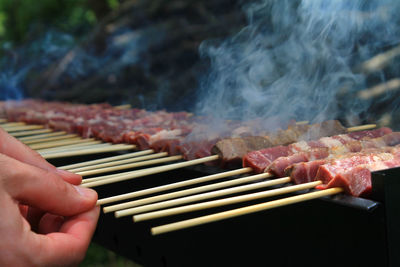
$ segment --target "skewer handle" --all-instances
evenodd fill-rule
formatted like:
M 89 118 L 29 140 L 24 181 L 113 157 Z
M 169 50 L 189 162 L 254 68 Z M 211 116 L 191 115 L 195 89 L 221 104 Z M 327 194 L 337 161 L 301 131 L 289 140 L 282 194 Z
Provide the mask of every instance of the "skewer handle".
M 154 227 L 151 230 L 152 235 L 156 235 L 178 230 L 187 228 L 199 225 L 213 222 L 248 214 L 278 207 L 292 204 L 326 196 L 337 194 L 343 192 L 343 188 L 333 188 L 300 195 L 277 200 L 267 202 L 245 207 L 227 211 L 213 214 L 191 219 L 168 224 L 160 226 Z
M 350 132 L 360 131 L 364 130 L 368 130 L 376 128 L 378 126 L 375 124 L 365 124 L 367 125 L 363 125 L 351 127 L 347 128 L 347 131 Z
M 131 150 L 136 148 L 136 146 L 134 145 L 127 145 L 123 144 L 121 145 L 113 145 L 108 147 L 102 148 L 89 149 L 85 149 L 78 151 L 74 151 L 55 153 L 48 154 L 42 153 L 44 154 L 40 153 L 45 159 L 51 159 L 64 157 L 77 156 L 93 154 L 100 153 L 112 152 L 116 151 Z
M 86 176 L 93 175 L 110 172 L 122 170 L 129 169 L 157 164 L 180 160 L 182 159 L 182 156 L 178 155 L 179 156 L 173 156 L 154 159 L 137 162 L 126 164 L 119 165 L 110 167 L 106 167 L 97 169 L 90 169 L 92 170 L 73 172 L 82 176 Z M 165 152 L 161 152 L 160 155 L 161 153 L 164 157 L 167 153 Z
M 84 162 L 57 167 L 59 169 L 67 170 L 98 164 L 129 158 L 132 158 L 149 154 L 154 153 L 154 150 L 150 149 L 149 150 L 145 150 L 137 152 L 128 153 L 121 155 L 108 157 L 95 160 L 92 160 Z
M 195 165 L 220 159 L 218 155 L 210 156 L 198 159 L 173 164 L 145 169 L 130 172 L 110 178 L 86 183 L 82 184 L 82 186 L 87 187 L 94 187 L 108 184 L 127 180 L 145 176 L 158 173 L 164 172 L 176 169 Z
M 253 193 L 242 195 L 226 198 L 203 202 L 172 208 L 159 210 L 151 212 L 138 214 L 133 216 L 133 221 L 136 222 L 158 218 L 163 217 L 206 209 L 238 203 L 240 203 L 257 199 L 275 196 L 281 195 L 297 191 L 314 188 L 316 186 L 322 183 L 321 181 L 315 181 L 313 182 L 307 183 L 274 189 Z M 263 187 L 262 183 L 258 183 L 261 189 Z
M 249 176 L 213 184 L 206 185 L 187 189 L 155 196 L 114 205 L 103 208 L 104 213 L 115 211 L 115 216 L 116 218 L 150 211 L 177 205 L 208 199 L 214 197 L 218 197 L 223 195 L 237 193 L 250 188 L 255 189 L 260 187 L 266 187 L 290 182 L 290 178 L 288 177 L 277 179 L 273 179 L 258 183 L 251 183 L 258 180 L 271 177 L 272 175 L 268 173 L 264 173 L 256 175 Z M 249 182 L 252 184 L 242 186 L 226 188 L 226 187 L 244 184 Z M 222 190 L 213 191 L 213 190 L 220 189 Z
M 236 175 L 238 175 L 251 172 L 253 170 L 250 168 L 242 168 L 236 170 L 215 174 L 183 181 L 151 188 L 137 191 L 120 195 L 105 198 L 97 200 L 97 205 L 102 205 L 124 200 L 141 196 L 155 193 L 159 192 L 178 188 L 182 187 L 196 184 L 215 180 Z

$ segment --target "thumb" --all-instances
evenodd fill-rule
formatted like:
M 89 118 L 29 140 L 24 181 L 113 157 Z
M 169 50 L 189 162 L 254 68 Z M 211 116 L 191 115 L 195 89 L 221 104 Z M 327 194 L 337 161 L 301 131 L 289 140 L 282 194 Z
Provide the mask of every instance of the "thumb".
M 64 216 L 71 216 L 88 210 L 95 206 L 97 198 L 97 193 L 93 190 L 70 184 L 64 181 L 60 176 L 55 173 L 23 163 L 0 153 L 0 168 L 2 171 L 0 175 L 4 183 L 6 189 L 11 196 L 22 204 L 25 204 L 53 214 Z

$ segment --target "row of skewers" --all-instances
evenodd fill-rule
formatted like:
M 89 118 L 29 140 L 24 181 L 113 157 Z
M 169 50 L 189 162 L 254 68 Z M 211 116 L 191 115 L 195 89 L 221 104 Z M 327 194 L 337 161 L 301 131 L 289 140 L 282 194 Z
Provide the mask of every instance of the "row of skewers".
M 387 128 L 351 133 L 361 128 L 343 128 L 329 140 L 325 130 L 320 132 L 325 136 L 313 141 L 304 141 L 316 139 L 316 124 L 310 125 L 301 123 L 290 127 L 299 131 L 309 129 L 299 135 L 302 141 L 286 146 L 280 145 L 248 153 L 243 157 L 248 165 L 240 168 L 185 181 L 164 185 L 98 200 L 98 205 L 104 205 L 119 202 L 148 195 L 181 188 L 237 175 L 248 174 L 256 170 L 261 173 L 229 180 L 134 200 L 103 207 L 105 213 L 114 212 L 116 217 L 132 215 L 134 221 L 141 221 L 214 207 L 254 200 L 321 186 L 323 182 L 320 180 L 294 185 L 287 184 L 296 180 L 292 176 L 266 180 L 266 179 L 283 175 L 271 170 L 271 164 L 289 159 L 290 166 L 314 162 L 314 159 L 325 160 L 325 164 L 349 162 L 355 165 L 364 167 L 358 171 L 375 170 L 397 166 L 397 154 L 398 134 Z M 84 143 L 99 141 L 83 139 L 65 132 L 54 132 L 50 129 L 32 129 L 33 126 L 39 128 L 44 125 L 27 125 L 4 122 L 2 127 L 34 149 L 38 150 L 44 156 L 63 152 L 71 154 L 75 148 L 78 154 L 111 147 L 122 146 L 117 149 L 134 149 L 133 145 L 116 145 L 100 143 L 92 144 Z M 167 152 L 155 152 L 154 148 L 60 167 L 87 177 L 103 173 L 180 160 L 184 157 L 180 155 L 168 156 Z M 268 202 L 170 224 L 153 228 L 152 233 L 157 234 L 254 212 L 301 201 L 339 193 L 351 189 L 334 176 L 329 181 L 335 181 L 330 189 L 320 190 L 283 199 Z M 227 146 L 227 139 L 223 139 L 213 147 L 218 154 L 172 164 L 108 175 L 87 178 L 83 179 L 83 186 L 93 187 L 136 178 L 161 172 L 204 163 L 216 162 L 233 157 L 237 162 L 237 155 L 232 155 L 232 147 Z M 277 185 L 286 185 L 275 189 L 192 204 L 191 203 Z M 241 148 L 244 143 L 257 144 L 251 136 L 231 138 L 230 144 L 240 143 Z M 259 168 L 256 162 L 265 157 L 269 159 L 268 168 Z M 83 140 L 83 144 L 75 143 L 65 143 L 72 138 Z M 262 145 L 273 140 L 265 135 Z M 366 129 L 374 127 L 374 124 L 360 127 Z M 49 130 L 47 133 L 40 132 L 32 133 L 41 130 Z M 104 144 L 103 148 L 93 147 Z M 279 132 L 288 132 L 288 128 Z M 298 157 L 297 163 L 292 161 Z M 285 168 L 279 167 L 285 172 Z M 257 136 L 256 141 L 261 139 Z

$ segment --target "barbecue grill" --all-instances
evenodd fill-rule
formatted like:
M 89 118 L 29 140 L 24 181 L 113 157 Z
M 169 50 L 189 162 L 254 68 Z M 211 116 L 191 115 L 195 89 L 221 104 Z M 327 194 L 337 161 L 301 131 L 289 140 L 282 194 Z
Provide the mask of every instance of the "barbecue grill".
M 399 266 L 400 258 L 398 254 L 400 234 L 397 226 L 400 219 L 398 212 L 399 197 L 397 193 L 400 185 L 398 178 L 400 168 L 373 174 L 374 189 L 373 200 L 364 199 L 341 195 L 319 199 L 262 212 L 169 233 L 159 236 L 151 236 L 149 230 L 151 226 L 163 224 L 170 220 L 162 219 L 133 224 L 130 218 L 116 219 L 111 215 L 102 215 L 94 239 L 98 243 L 145 266 L 298 266 Z M 155 178 L 162 179 L 174 176 L 188 175 L 195 172 L 185 170 Z M 103 189 L 112 194 L 117 193 L 118 189 L 108 187 Z M 201 212 L 189 216 L 203 215 Z M 209 213 L 218 211 L 218 209 L 212 209 Z M 180 220 L 186 216 L 178 216 Z M 105 193 L 100 189 L 100 195 Z M 150 181 L 139 181 L 145 183 Z
M 298 266 L 399 266 L 400 262 L 399 250 L 400 242 L 400 231 L 397 226 L 400 222 L 399 209 L 400 197 L 398 193 L 400 189 L 400 168 L 386 170 L 372 173 L 373 193 L 370 199 L 358 198 L 341 194 L 331 197 L 326 197 L 309 201 L 199 226 L 156 236 L 150 235 L 150 228 L 170 222 L 261 202 L 260 200 L 221 208 L 214 208 L 209 210 L 154 220 L 147 222 L 132 223 L 131 217 L 117 219 L 111 214 L 102 214 L 94 237 L 94 241 L 115 252 L 146 266 Z M 96 188 L 100 198 L 125 193 L 128 188 L 142 189 L 205 175 L 216 171 L 214 167 L 197 166 L 144 177 L 138 179 Z
M 331 266 L 399 266 L 400 258 L 396 253 L 400 242 L 400 234 L 397 228 L 400 219 L 396 211 L 399 196 L 395 193 L 400 189 L 399 175 L 400 167 L 372 173 L 373 190 L 371 198 L 367 199 L 340 194 L 335 196 L 325 197 L 220 221 L 158 235 L 152 235 L 150 229 L 156 226 L 237 208 L 294 195 L 302 195 L 306 190 L 279 196 L 266 198 L 215 208 L 140 222 L 132 223 L 132 217 L 116 218 L 109 214 L 102 214 L 94 237 L 94 241 L 145 266 L 179 266 L 230 265 L 234 266 L 253 265 L 290 266 Z M 221 172 L 218 166 L 195 165 L 190 167 L 176 169 L 120 182 L 101 185 L 96 187 L 100 199 L 133 191 L 137 191 Z M 48 158 L 50 162 L 57 166 L 94 159 L 101 159 L 115 154 L 115 152 L 73 157 Z M 273 186 L 277 188 L 291 185 L 285 184 Z M 23 127 L 15 124 L 7 127 Z M 263 189 L 255 189 L 250 192 L 257 192 Z M 224 179 L 231 180 L 232 176 Z M 200 185 L 213 183 L 207 182 Z M 31 126 L 25 127 L 30 130 Z

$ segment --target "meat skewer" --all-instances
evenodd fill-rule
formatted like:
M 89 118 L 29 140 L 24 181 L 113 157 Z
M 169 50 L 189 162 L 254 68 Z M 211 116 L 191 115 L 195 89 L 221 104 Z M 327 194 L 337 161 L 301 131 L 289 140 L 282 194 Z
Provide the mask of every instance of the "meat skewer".
M 261 136 L 238 138 L 231 138 L 222 140 L 216 143 L 212 150 L 213 153 L 220 155 L 221 159 L 222 165 L 229 165 L 241 163 L 245 155 L 252 151 L 255 151 L 279 145 L 286 145 L 303 140 L 311 140 L 325 136 L 329 136 L 346 133 L 347 129 L 342 126 L 337 120 L 332 120 L 310 125 L 301 125 L 289 126 L 287 130 L 282 130 L 268 136 Z
M 341 144 L 335 145 L 328 147 L 309 148 L 304 148 L 293 154 L 286 157 L 281 157 L 274 160 L 270 165 L 266 167 L 265 171 L 271 172 L 278 176 L 282 176 L 287 175 L 290 166 L 300 162 L 306 162 L 314 160 L 324 159 L 325 158 L 352 152 L 359 152 L 366 149 L 378 148 L 386 146 L 392 146 L 396 145 L 400 143 L 400 132 L 393 132 L 380 137 L 372 138 L 367 138 L 355 141 L 346 142 Z
M 366 147 L 372 147 L 373 144 L 377 145 L 377 147 L 387 145 L 392 145 L 400 143 L 400 133 L 393 133 L 390 129 L 386 128 L 379 129 L 367 132 L 361 132 L 354 134 L 359 139 L 363 137 L 368 138 L 367 140 L 355 141 L 348 136 L 344 135 L 333 137 L 333 140 L 337 140 L 339 137 L 343 140 L 348 140 L 349 142 L 344 144 L 342 143 L 338 144 L 334 142 L 327 142 L 326 138 L 321 138 L 325 143 L 332 144 L 336 144 L 336 146 L 327 147 L 323 147 L 325 152 L 324 156 L 329 155 L 329 150 L 326 148 L 329 148 L 331 153 L 345 153 L 351 150 L 346 147 L 350 144 L 354 147 L 362 149 L 362 142 L 363 142 L 369 145 Z M 158 201 L 160 196 L 152 197 L 147 200 L 145 199 L 138 200 L 116 205 L 114 205 L 115 208 L 110 207 L 104 207 L 105 211 L 110 210 L 114 211 L 117 208 L 126 208 L 133 207 L 138 204 L 149 203 L 148 201 L 154 199 Z M 117 199 L 119 201 L 128 199 L 132 197 L 137 197 L 134 192 L 130 194 L 125 194 Z M 377 138 L 369 138 L 372 136 L 378 136 L 383 134 L 383 137 Z M 315 144 L 322 141 L 321 139 L 316 141 L 311 141 Z M 274 161 L 279 161 L 283 158 L 279 158 Z M 289 163 L 289 161 L 287 160 L 282 163 Z M 298 143 L 294 146 L 299 147 Z M 346 149 L 339 147 L 341 146 L 345 147 Z M 307 146 L 299 146 L 304 148 Z M 356 144 L 353 142 L 359 142 Z M 164 200 L 165 198 L 161 198 Z
M 371 171 L 381 170 L 400 166 L 400 146 L 396 145 L 395 147 L 386 147 L 375 149 L 370 149 L 364 152 L 346 154 L 342 157 L 335 157 L 330 159 L 326 159 L 308 163 L 308 167 L 312 167 L 313 171 L 309 170 L 310 176 L 309 174 L 306 181 L 320 180 L 324 183 L 320 188 L 322 189 L 339 186 L 343 187 L 346 193 L 355 196 L 365 196 L 369 194 L 372 188 L 371 185 Z M 299 172 L 293 172 L 290 177 L 297 183 L 305 181 L 299 179 Z
M 337 157 L 328 161 L 327 159 L 315 175 L 313 179 L 301 184 L 304 185 L 314 185 L 309 188 L 316 187 L 322 189 L 337 187 L 341 187 L 347 193 L 354 196 L 365 195 L 371 191 L 371 183 L 370 172 L 395 167 L 400 166 L 400 148 L 398 144 L 396 147 L 386 147 L 378 149 L 368 149 L 360 153 L 352 153 Z M 134 216 L 134 222 L 138 216 L 139 220 L 146 219 L 150 219 L 208 208 L 230 204 L 252 200 L 258 198 L 269 195 L 268 191 L 264 192 L 251 194 L 219 200 L 212 201 L 159 211 Z M 154 205 L 154 209 L 163 208 L 162 203 L 156 203 L 160 206 Z M 171 206 L 183 201 L 174 200 L 170 202 Z M 294 186 L 289 186 L 288 189 L 296 187 Z M 128 209 L 125 214 L 129 215 Z M 146 211 L 152 210 L 148 208 Z M 134 210 L 130 213 L 134 214 Z
M 94 182 L 90 182 L 86 183 L 86 186 L 90 187 L 91 186 L 96 186 L 103 185 L 120 181 L 124 180 L 133 179 L 128 177 L 138 178 L 137 173 L 132 174 L 128 172 L 120 175 L 109 176 L 103 177 L 97 177 L 96 180 L 90 180 Z M 201 158 L 203 163 L 218 160 L 219 158 L 218 154 L 213 156 L 210 156 Z M 190 166 L 198 164 L 198 161 L 194 160 L 195 161 L 189 161 L 184 165 L 181 166 Z M 316 124 L 309 127 L 305 129 L 311 129 L 311 133 L 313 133 L 313 135 L 316 130 Z M 162 170 L 158 167 L 156 167 L 157 173 Z M 310 131 L 303 131 L 303 133 L 310 134 Z M 164 172 L 165 171 L 169 170 L 169 168 L 163 168 Z M 175 169 L 176 164 L 171 168 Z
M 328 187 L 343 186 L 345 191 L 353 195 L 361 195 L 356 190 L 360 190 L 365 193 L 364 187 L 370 190 L 370 179 L 366 178 L 370 170 L 377 170 L 387 167 L 400 166 L 400 147 L 383 147 L 373 149 L 369 148 L 365 149 L 362 153 L 351 153 L 344 157 L 338 157 L 341 162 L 340 167 L 335 164 L 329 168 L 329 166 L 323 165 L 322 173 L 320 170 L 315 180 L 320 180 L 317 178 L 322 177 L 321 181 L 316 181 L 320 185 L 323 181 L 325 185 L 320 187 L 322 190 Z M 155 209 L 159 209 L 188 203 L 194 201 L 203 200 L 210 197 L 222 196 L 224 190 L 228 195 L 230 191 L 235 192 L 240 188 L 234 188 L 217 191 L 157 203 L 143 206 L 142 205 L 170 198 L 180 197 L 185 195 L 185 191 L 189 192 L 197 189 L 196 188 L 181 191 L 182 193 L 176 192 L 138 200 L 106 207 L 102 210 L 106 212 L 120 210 L 115 213 L 116 218 L 124 216 L 147 212 Z M 217 206 L 251 200 L 257 197 L 268 196 L 269 192 L 265 192 L 257 194 L 251 194 L 243 196 L 190 205 L 185 207 L 180 207 L 151 213 L 148 215 L 144 215 L 144 218 L 150 218 L 163 216 L 165 214 L 170 215 L 189 211 Z M 366 141 L 372 144 L 379 143 L 377 139 L 381 141 L 380 145 L 393 145 L 400 142 L 399 133 L 391 133 L 379 138 L 370 139 Z M 388 154 L 389 151 L 398 154 L 399 159 L 395 159 Z M 344 171 L 356 165 L 364 164 L 346 172 Z M 254 184 L 242 187 L 258 186 Z M 311 186 L 314 182 L 310 182 L 306 184 Z M 364 165 L 368 163 L 372 166 L 367 167 Z M 372 154 L 370 153 L 383 152 L 380 154 Z M 341 174 L 335 177 L 335 173 Z M 348 152 L 342 149 L 341 151 Z M 387 130 L 382 132 L 388 132 Z M 317 184 L 314 184 L 311 188 Z
M 325 184 L 321 186 L 321 190 L 328 187 L 342 186 L 345 191 L 352 195 L 358 196 L 362 193 L 367 193 L 371 188 L 370 176 L 368 180 L 368 169 L 363 165 L 368 164 L 373 164 L 369 167 L 370 171 L 384 168 L 388 166 L 400 166 L 400 161 L 395 159 L 387 152 L 398 153 L 400 159 L 400 147 L 385 147 L 375 149 L 367 149 L 363 152 L 346 154 L 345 156 L 339 157 L 337 161 L 329 160 L 330 165 L 325 163 L 317 173 L 312 181 L 318 181 Z M 156 209 L 188 203 L 193 199 L 193 201 L 199 200 L 201 195 L 194 196 L 181 199 L 176 199 L 136 208 L 131 208 L 136 206 L 167 199 L 171 194 L 171 198 L 184 195 L 180 195 L 176 192 L 168 194 L 142 199 L 103 208 L 104 211 L 114 211 L 120 209 L 127 209 L 125 210 L 116 212 L 116 217 L 131 215 L 143 212 L 147 212 Z M 250 197 L 244 197 L 236 199 L 235 201 L 243 201 L 254 198 Z M 204 195 L 216 196 L 217 192 L 212 192 Z M 199 205 L 195 207 L 209 207 L 204 202 L 204 205 Z M 228 201 L 218 201 L 215 203 L 231 203 Z M 289 180 L 287 182 L 291 181 L 288 176 L 284 178 Z M 355 168 L 353 167 L 361 164 L 365 164 Z M 307 184 L 313 183 L 310 180 Z M 338 172 L 340 176 L 335 176 Z M 207 197 L 202 197 L 201 199 L 205 199 Z M 183 192 L 191 190 L 183 190 Z M 222 192 L 219 196 L 223 195 Z M 234 188 L 230 190 L 236 190 Z
M 388 128 L 381 128 L 375 130 L 358 132 L 338 135 L 330 137 L 323 137 L 315 141 L 311 141 L 307 142 L 303 141 L 284 146 L 278 146 L 250 152 L 243 157 L 243 166 L 253 168 L 256 173 L 262 172 L 275 160 L 282 157 L 297 156 L 301 152 L 308 152 L 312 151 L 319 152 L 321 157 L 325 154 L 329 154 L 329 152 L 340 153 L 349 152 L 353 149 L 360 149 L 355 145 L 359 144 L 355 141 L 359 141 L 365 138 L 373 138 L 380 137 L 386 134 L 390 134 L 392 130 Z M 349 146 L 344 146 L 347 144 L 353 144 L 353 147 Z M 319 156 L 317 152 L 314 156 Z M 339 150 L 343 148 L 343 152 Z
M 104 185 L 107 184 L 116 182 L 135 178 L 139 177 L 137 172 L 133 173 L 131 172 L 127 172 L 127 173 L 112 175 L 113 176 L 97 177 L 96 176 L 95 180 L 89 180 L 92 181 L 84 184 L 88 187 Z M 185 166 L 185 167 L 194 165 L 198 164 L 198 160 L 194 160 L 192 161 L 187 161 L 185 165 L 178 165 L 173 164 L 172 169 L 174 169 L 178 166 Z M 217 155 L 213 155 L 215 156 L 211 156 L 202 158 L 202 163 L 212 161 L 218 160 L 219 156 Z M 156 169 L 156 173 L 169 170 L 168 166 L 163 166 L 159 167 L 155 167 Z M 367 135 L 370 133 L 358 133 L 357 136 L 362 136 Z M 152 170 L 148 170 L 143 174 L 147 175 L 147 173 L 152 173 Z M 380 133 L 386 131 L 380 130 L 375 131 Z
M 265 139 L 266 141 L 267 139 L 271 145 L 271 140 L 276 140 L 281 139 L 278 141 L 274 141 L 277 142 L 289 142 L 288 140 L 294 136 L 296 136 L 297 139 L 299 135 L 304 135 L 304 133 L 297 134 L 300 128 L 301 129 L 302 129 L 302 125 L 299 126 L 298 126 L 293 130 L 292 128 L 290 134 L 285 134 L 289 131 L 287 130 L 283 131 L 282 129 L 279 133 L 279 134 L 263 137 L 264 141 L 262 142 L 266 143 Z M 44 144 L 32 145 L 33 147 L 40 148 L 45 148 L 57 145 L 59 145 L 55 143 L 53 144 L 49 143 L 51 144 Z M 102 171 L 113 170 L 115 169 L 115 167 L 111 167 L 111 168 L 101 170 L 91 171 L 86 171 L 90 174 L 101 173 Z M 313 130 L 312 126 L 308 129 L 308 134 L 307 132 L 306 136 L 310 136 L 312 137 L 308 137 L 306 138 L 311 138 L 315 135 L 313 135 L 316 131 L 317 130 Z M 128 165 L 123 167 L 119 165 L 118 169 L 131 167 L 131 165 Z M 49 150 L 46 150 L 41 153 L 45 154 L 43 155 L 50 154 Z M 62 141 L 63 144 L 69 144 L 69 141 Z M 57 153 L 51 153 L 52 155 L 49 156 L 55 157 L 53 156 Z M 19 127 L 14 125 L 9 127 Z M 73 140 L 71 140 L 71 142 L 76 142 Z M 137 165 L 136 163 L 135 166 Z
M 400 147 L 396 146 L 391 148 L 381 149 L 387 151 L 379 153 L 366 153 L 363 155 L 359 153 L 353 153 L 349 156 L 341 159 L 337 159 L 329 163 L 329 165 L 321 165 L 323 172 L 315 178 L 322 178 L 325 185 L 316 186 L 325 189 L 318 191 L 267 202 L 245 207 L 209 215 L 178 222 L 152 228 L 151 232 L 154 235 L 181 229 L 234 217 L 261 211 L 273 208 L 291 204 L 340 193 L 345 192 L 353 194 L 357 192 L 365 192 L 364 190 L 358 191 L 360 184 L 362 188 L 370 188 L 370 181 L 371 171 L 381 170 L 400 166 Z M 356 187 L 351 183 L 357 180 Z
M 121 111 L 110 110 L 108 105 L 93 105 L 88 108 L 84 106 L 80 105 L 62 106 L 61 112 L 51 110 L 50 113 L 47 109 L 48 106 L 57 106 L 57 104 L 50 104 L 46 107 L 43 107 L 42 102 L 36 103 L 31 101 L 31 106 L 25 107 L 21 110 L 16 110 L 9 112 L 12 118 L 24 118 L 24 120 L 37 123 L 41 123 L 45 122 L 49 125 L 55 127 L 63 128 L 70 130 L 75 128 L 82 133 L 93 130 L 86 129 L 84 123 L 82 126 L 82 120 L 76 119 L 76 109 L 81 115 L 83 110 L 85 111 L 90 110 L 89 118 L 95 129 L 101 137 L 104 133 L 99 123 L 103 115 L 107 116 L 111 114 L 111 120 L 107 122 L 108 127 L 114 131 L 118 131 L 119 127 L 111 128 L 116 125 L 113 120 L 115 115 L 122 114 Z M 279 143 L 291 142 L 296 139 L 312 139 L 326 129 L 335 128 L 342 128 L 338 131 L 343 131 L 343 127 L 336 121 L 322 122 L 321 125 L 300 125 L 292 126 L 287 130 L 282 130 L 275 134 L 258 138 L 259 144 L 263 138 L 263 143 Z M 127 114 L 133 115 L 134 120 L 130 120 L 129 123 L 145 125 L 144 129 L 138 132 L 142 132 L 137 138 L 137 143 L 144 143 L 140 140 L 147 140 L 146 134 L 154 130 L 155 132 L 149 137 L 157 140 L 157 135 L 163 136 L 165 130 L 159 130 L 153 126 L 157 126 L 164 125 L 165 121 L 169 121 L 166 125 L 170 125 L 171 121 L 169 119 L 188 118 L 187 114 L 182 113 L 174 114 L 170 114 L 159 112 L 155 115 L 155 113 L 150 114 L 139 110 L 129 110 Z M 182 129 L 176 129 L 170 128 L 165 132 L 173 136 L 182 135 Z M 41 152 L 45 157 L 56 157 L 57 153 L 52 150 L 46 150 Z M 32 145 L 33 147 L 44 148 L 57 145 L 56 144 L 44 144 Z M 332 127 L 320 127 L 325 124 L 330 124 L 335 125 Z M 95 114 L 98 115 L 100 110 L 101 117 L 90 117 Z M 130 164 L 126 166 L 120 166 L 117 168 L 129 168 Z M 157 119 L 159 121 L 155 124 L 150 120 Z M 71 121 L 76 122 L 76 126 L 71 125 Z M 108 170 L 113 170 L 116 168 L 111 166 Z M 94 174 L 94 171 L 88 171 L 89 173 Z M 96 170 L 99 172 L 107 170 L 102 170 Z M 9 127 L 19 127 L 14 125 Z M 66 140 L 63 144 L 68 144 Z M 30 109 L 34 106 L 34 110 Z M 113 137 L 109 137 L 114 141 Z M 187 147 L 181 146 L 185 149 Z M 112 179 L 115 181 L 115 177 Z
M 170 140 L 173 144 L 178 139 L 179 143 L 182 147 L 182 142 L 190 142 L 184 138 L 195 128 L 199 129 L 203 128 L 208 130 L 207 120 L 192 116 L 192 114 L 183 112 L 169 113 L 163 111 L 151 112 L 136 109 L 124 110 L 119 110 L 105 104 L 89 105 L 83 105 L 28 100 L 20 102 L 10 102 L 5 105 L 6 113 L 11 120 L 46 125 L 51 128 L 79 134 L 87 138 L 93 137 L 101 139 L 106 142 L 114 142 L 112 143 L 125 142 L 135 144 L 141 149 L 146 149 L 154 143 L 164 140 L 169 144 Z M 260 128 L 257 132 L 253 129 L 243 131 L 237 129 L 247 127 L 245 122 L 244 124 L 230 123 L 227 124 L 229 136 L 235 132 L 241 136 L 245 133 L 254 135 L 262 132 L 265 136 L 265 132 Z M 282 131 L 273 139 L 291 138 L 304 128 L 310 127 L 306 125 L 292 125 L 289 131 Z M 319 126 L 315 125 L 316 130 L 319 128 L 330 129 L 325 127 L 331 125 L 335 128 L 345 131 L 345 127 L 340 127 L 340 123 L 336 121 L 331 121 L 325 125 Z M 186 159 L 192 159 L 188 154 L 188 158 L 185 154 Z M 165 149 L 168 144 L 159 149 Z M 253 128 L 258 125 L 251 124 Z M 171 156 L 175 154 L 168 151 Z M 307 135 L 312 135 L 310 130 Z M 220 134 L 219 138 L 225 136 Z M 207 122 L 202 125 L 203 121 Z

